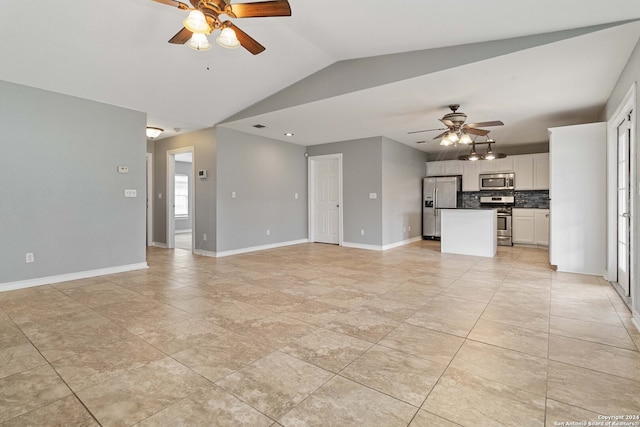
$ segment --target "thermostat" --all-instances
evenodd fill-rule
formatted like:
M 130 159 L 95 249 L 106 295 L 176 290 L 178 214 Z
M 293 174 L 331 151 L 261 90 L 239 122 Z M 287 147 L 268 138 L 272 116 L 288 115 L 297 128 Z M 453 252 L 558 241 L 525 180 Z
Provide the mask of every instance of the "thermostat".
M 207 178 L 207 171 L 205 170 L 198 170 L 198 176 L 200 179 L 204 179 Z

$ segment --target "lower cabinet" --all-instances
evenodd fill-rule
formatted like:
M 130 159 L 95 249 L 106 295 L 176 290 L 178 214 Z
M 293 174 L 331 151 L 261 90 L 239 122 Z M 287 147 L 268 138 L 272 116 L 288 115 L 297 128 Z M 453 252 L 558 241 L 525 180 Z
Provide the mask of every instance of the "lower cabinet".
M 514 244 L 525 244 L 545 246 L 549 246 L 549 209 L 532 209 L 514 208 L 512 211 L 512 240 Z

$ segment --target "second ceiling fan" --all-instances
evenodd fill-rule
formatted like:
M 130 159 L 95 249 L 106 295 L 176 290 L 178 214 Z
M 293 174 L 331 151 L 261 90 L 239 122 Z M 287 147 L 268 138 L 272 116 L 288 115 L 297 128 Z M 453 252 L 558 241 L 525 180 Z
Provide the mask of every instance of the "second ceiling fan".
M 501 126 L 505 124 L 501 121 L 490 121 L 474 123 L 465 123 L 467 116 L 464 112 L 458 112 L 460 104 L 450 104 L 451 113 L 445 114 L 443 118 L 439 119 L 446 127 L 408 132 L 410 134 L 432 131 L 444 131 L 432 139 L 442 139 L 440 145 L 468 144 L 472 143 L 471 135 L 482 136 L 486 136 L 490 131 L 479 128 L 486 127 Z
M 195 50 L 207 50 L 212 48 L 205 36 L 216 30 L 221 30 L 220 36 L 216 39 L 217 43 L 224 47 L 229 48 L 243 47 L 254 55 L 264 52 L 265 47 L 235 25 L 229 20 L 221 20 L 219 15 L 226 15 L 231 18 L 273 17 L 282 16 L 291 16 L 291 9 L 287 0 L 277 0 L 258 2 L 231 4 L 229 0 L 189 0 L 192 6 L 176 0 L 153 0 L 179 9 L 191 12 L 184 21 L 184 27 L 170 39 L 168 43 L 179 44 L 184 44 L 188 42 L 189 47 Z

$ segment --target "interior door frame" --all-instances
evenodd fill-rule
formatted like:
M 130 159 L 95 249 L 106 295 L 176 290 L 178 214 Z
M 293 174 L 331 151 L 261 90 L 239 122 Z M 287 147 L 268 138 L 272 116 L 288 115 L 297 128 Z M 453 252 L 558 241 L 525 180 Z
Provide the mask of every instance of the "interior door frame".
M 635 81 L 607 123 L 607 167 L 608 171 L 607 194 L 607 202 L 608 206 L 607 215 L 607 280 L 611 282 L 623 299 L 633 307 L 637 305 L 637 299 L 639 294 L 638 271 L 638 263 L 636 259 L 638 244 L 638 234 L 636 230 L 640 223 L 637 217 L 638 189 L 638 180 L 637 167 L 640 160 L 638 156 L 636 127 L 636 84 Z M 617 227 L 618 214 L 617 207 L 617 189 L 618 137 L 617 128 L 628 116 L 631 120 L 630 151 L 630 173 L 629 177 L 630 193 L 630 212 L 631 216 L 630 227 L 631 233 L 629 241 L 629 279 L 630 297 L 626 297 L 623 290 L 618 284 L 617 274 L 618 270 L 617 243 L 618 238 Z
M 175 184 L 175 154 L 192 152 L 191 174 L 192 178 L 189 183 L 189 211 L 192 213 L 189 219 L 192 232 L 191 247 L 191 252 L 194 253 L 195 243 L 195 201 L 195 188 L 194 184 L 195 176 L 195 146 L 190 146 L 176 149 L 168 150 L 166 156 L 167 163 L 166 212 L 166 247 L 169 249 L 175 249 L 175 223 L 174 206 Z
M 147 181 L 146 190 L 146 197 L 147 213 L 146 217 L 147 225 L 147 246 L 153 246 L 153 230 L 154 226 L 153 221 L 153 153 L 146 153 L 146 177 Z
M 308 157 L 308 239 L 311 243 L 315 241 L 315 223 L 316 217 L 315 212 L 316 162 L 321 160 L 338 159 L 338 197 L 339 201 L 338 218 L 338 245 L 343 247 L 343 157 L 342 153 L 336 153 L 334 154 L 311 156 Z

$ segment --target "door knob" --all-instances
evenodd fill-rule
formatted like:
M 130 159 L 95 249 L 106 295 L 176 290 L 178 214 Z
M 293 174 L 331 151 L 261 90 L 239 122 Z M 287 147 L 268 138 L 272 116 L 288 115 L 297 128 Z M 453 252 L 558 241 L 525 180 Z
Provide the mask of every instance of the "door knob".
M 625 218 L 629 218 L 631 217 L 630 213 L 624 213 L 621 215 Z

